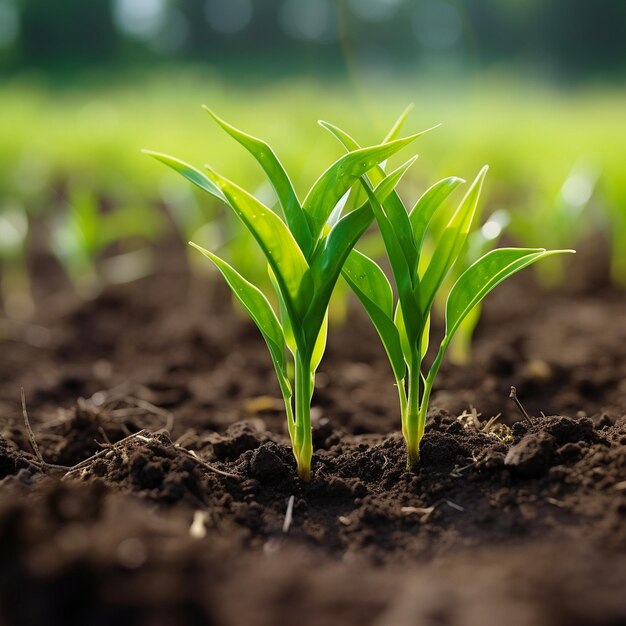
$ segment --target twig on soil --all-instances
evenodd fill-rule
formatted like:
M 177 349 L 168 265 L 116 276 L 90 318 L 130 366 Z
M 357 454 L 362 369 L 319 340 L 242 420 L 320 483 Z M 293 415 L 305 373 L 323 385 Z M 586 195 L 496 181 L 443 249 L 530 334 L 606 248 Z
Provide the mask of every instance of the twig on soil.
M 110 451 L 121 447 L 130 440 L 145 433 L 145 429 L 143 429 L 122 439 L 111 445 L 107 445 L 101 450 L 93 455 L 71 467 L 61 479 L 64 480 L 77 470 L 82 469 L 92 464 L 96 460 L 106 454 Z
M 527 422 L 532 426 L 533 424 L 532 420 L 517 397 L 517 392 L 515 386 L 511 386 L 509 398 L 513 400 Z
M 216 473 L 225 477 L 234 478 L 239 480 L 242 478 L 235 474 L 230 473 L 219 469 L 200 459 L 194 451 L 186 449 L 179 445 L 175 445 L 176 450 L 177 449 L 203 467 L 208 470 L 212 472 Z
M 34 433 L 31 427 L 26 407 L 25 393 L 23 387 L 21 389 L 21 396 L 22 412 L 25 425 L 27 430 L 30 443 L 33 450 L 38 459 L 42 466 L 46 465 L 38 446 L 35 437 Z
M 282 531 L 285 535 L 289 530 L 293 520 L 293 514 L 294 498 L 293 494 L 289 498 L 286 512 L 282 528 Z
M 445 502 L 448 506 L 458 511 L 463 512 L 465 511 L 465 508 L 457 504 L 450 500 L 446 499 Z
M 103 427 L 99 425 L 98 429 L 106 445 L 111 446 L 112 444 Z M 102 444 L 97 444 L 100 445 Z
M 33 431 L 31 426 L 26 407 L 24 388 L 21 388 L 21 396 L 22 410 L 25 426 L 27 430 L 30 443 L 38 460 L 36 461 L 29 461 L 33 464 L 40 467 L 41 471 L 45 473 L 48 469 L 67 471 L 68 467 L 60 465 L 49 463 L 44 460 L 39 448 Z

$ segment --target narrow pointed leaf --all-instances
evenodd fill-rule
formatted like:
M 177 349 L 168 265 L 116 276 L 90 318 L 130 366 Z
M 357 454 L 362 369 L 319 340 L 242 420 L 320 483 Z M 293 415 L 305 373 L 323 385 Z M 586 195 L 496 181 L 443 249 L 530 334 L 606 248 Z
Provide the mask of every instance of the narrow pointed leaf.
M 384 139 L 382 143 L 386 143 L 393 140 L 397 138 L 406 120 L 414 107 L 414 103 L 410 103 L 402 112 L 390 129 Z
M 357 288 L 360 294 L 364 295 L 367 299 L 377 305 L 384 314 L 391 319 L 393 315 L 393 294 L 391 286 L 385 274 L 376 262 L 354 248 L 348 256 L 342 270 L 342 274 L 349 283 L 353 289 Z
M 485 166 L 479 173 L 462 201 L 439 238 L 432 257 L 425 272 L 420 284 L 422 313 L 427 314 L 432 306 L 436 293 L 450 269 L 457 260 L 462 249 L 472 224 L 473 218 L 475 214 L 484 178 L 488 168 Z
M 317 294 L 306 319 L 319 318 L 321 311 L 326 309 L 331 294 L 348 255 L 358 240 L 375 218 L 369 203 L 343 217 L 332 229 L 327 237 L 323 239 L 311 262 L 311 271 L 316 287 Z M 389 194 L 393 192 L 394 187 L 415 159 L 411 159 L 406 163 L 388 175 L 373 192 L 374 197 L 383 202 Z
M 379 335 L 389 359 L 395 378 L 399 381 L 404 378 L 406 371 L 406 365 L 404 359 L 398 331 L 391 318 L 393 310 L 393 296 L 391 287 L 383 271 L 375 262 L 356 250 L 352 250 L 343 267 L 342 274 L 363 305 Z
M 285 218 L 296 240 L 305 253 L 311 250 L 312 243 L 311 235 L 306 217 L 301 207 L 292 183 L 283 166 L 270 146 L 264 141 L 239 130 L 222 119 L 205 106 L 204 108 L 223 129 L 251 153 L 263 169 L 276 193 Z
M 274 213 L 253 196 L 227 179 L 209 169 L 208 176 L 222 191 L 228 203 L 258 242 L 275 274 L 285 298 L 285 303 L 291 316 L 300 319 L 308 307 L 311 299 L 313 286 L 308 265 L 300 248 L 284 222 Z
M 416 248 L 408 213 L 400 197 L 394 190 L 383 203 L 385 210 L 396 231 L 396 235 L 412 274 L 416 272 L 418 259 L 418 248 Z M 360 148 L 359 144 L 347 133 L 336 126 L 320 120 L 319 124 L 336 137 L 347 150 L 356 150 Z M 379 164 L 366 173 L 373 185 L 377 185 L 387 176 Z M 355 203 L 363 197 L 363 189 L 356 187 L 353 191 Z M 416 135 L 420 136 L 438 127 L 436 126 L 420 132 Z
M 328 328 L 328 310 L 327 310 L 314 347 L 311 360 L 311 371 L 315 373 L 320 363 L 326 347 Z
M 411 211 L 409 216 L 414 238 L 418 253 L 421 251 L 424 239 L 427 229 L 432 217 L 448 197 L 464 180 L 457 177 L 449 177 L 436 183 L 427 190 L 419 199 Z
M 360 177 L 375 166 L 415 140 L 418 135 L 414 135 L 405 138 L 396 140 L 387 144 L 368 147 L 350 152 L 339 159 L 324 172 L 312 187 L 303 204 L 303 208 L 307 212 L 313 238 L 317 238 L 333 209 L 340 199 Z
M 392 172 L 387 175 L 377 186 L 375 190 L 375 194 L 379 201 L 384 205 L 389 196 L 393 193 L 396 187 L 404 175 L 417 159 L 419 155 L 415 155 Z
M 373 192 L 365 184 L 364 188 L 367 194 L 382 236 L 398 290 L 398 297 L 402 308 L 408 319 L 407 328 L 407 335 L 411 342 L 416 341 L 419 333 L 421 311 L 417 296 L 418 292 L 413 288 L 412 272 L 406 258 L 403 253 L 394 225 L 388 217 Z
M 482 257 L 467 269 L 459 278 L 452 288 L 446 304 L 446 334 L 443 342 L 449 341 L 463 320 L 474 307 L 483 300 L 488 293 L 507 278 L 539 260 L 556 254 L 573 253 L 573 250 L 562 250 L 548 251 L 541 249 L 501 248 L 489 252 Z
M 143 150 L 144 153 L 151 156 L 176 171 L 189 181 L 220 200 L 226 203 L 226 198 L 222 192 L 204 173 L 190 165 L 174 157 L 168 155 L 147 150 Z
M 311 273 L 315 286 L 315 296 L 306 315 L 305 324 L 309 333 L 309 341 L 311 340 L 310 333 L 317 332 L 317 327 L 321 322 L 328 307 L 331 295 L 344 263 L 348 255 L 360 237 L 371 224 L 374 217 L 369 204 L 356 210 L 341 218 L 322 242 L 311 262 Z
M 279 308 L 279 320 L 282 327 L 285 343 L 292 355 L 296 356 L 297 346 L 291 322 L 282 292 L 275 275 L 271 267 L 268 262 L 267 269 L 271 284 L 277 297 Z
M 322 120 L 318 120 L 318 124 L 333 135 L 344 147 L 348 152 L 360 149 L 360 146 L 353 137 L 334 124 Z
M 280 324 L 271 306 L 261 291 L 243 277 L 226 262 L 210 252 L 190 241 L 192 246 L 212 261 L 232 289 L 233 293 L 259 329 L 269 349 L 283 395 L 291 396 L 291 390 L 285 367 L 284 350 L 285 341 Z

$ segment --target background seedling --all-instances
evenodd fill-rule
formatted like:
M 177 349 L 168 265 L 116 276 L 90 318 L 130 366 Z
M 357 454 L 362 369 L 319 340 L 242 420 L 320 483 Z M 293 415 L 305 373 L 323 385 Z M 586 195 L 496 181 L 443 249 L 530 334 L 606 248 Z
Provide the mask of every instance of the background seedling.
M 352 150 L 331 165 L 314 183 L 304 201 L 300 201 L 284 168 L 269 145 L 265 142 L 240 131 L 209 111 L 216 122 L 254 157 L 267 176 L 279 201 L 280 216 L 254 196 L 208 167 L 206 174 L 175 158 L 159 153 L 149 153 L 231 208 L 257 242 L 266 258 L 271 281 L 278 301 L 278 316 L 262 291 L 221 258 L 196 244 L 191 244 L 213 262 L 231 288 L 235 296 L 261 331 L 270 352 L 287 413 L 287 424 L 300 479 L 310 480 L 312 445 L 310 409 L 316 371 L 325 350 L 329 300 L 346 258 L 361 235 L 371 224 L 373 216 L 369 201 L 344 216 L 342 198 L 362 175 L 413 141 L 417 135 L 365 148 Z M 377 187 L 370 192 L 373 198 L 384 201 L 415 159 L 413 158 L 387 176 L 381 176 Z M 293 363 L 293 377 L 289 374 Z
M 69 190 L 66 211 L 54 223 L 51 245 L 53 251 L 60 260 L 80 296 L 89 298 L 96 295 L 103 284 L 128 282 L 141 277 L 150 271 L 152 262 L 150 250 L 144 245 L 124 251 L 123 246 L 133 240 L 148 242 L 157 238 L 162 233 L 163 223 L 158 213 L 148 206 L 140 205 L 122 207 L 104 212 L 95 194 L 84 184 L 75 183 Z M 117 246 L 117 250 L 106 258 L 102 258 L 104 251 Z

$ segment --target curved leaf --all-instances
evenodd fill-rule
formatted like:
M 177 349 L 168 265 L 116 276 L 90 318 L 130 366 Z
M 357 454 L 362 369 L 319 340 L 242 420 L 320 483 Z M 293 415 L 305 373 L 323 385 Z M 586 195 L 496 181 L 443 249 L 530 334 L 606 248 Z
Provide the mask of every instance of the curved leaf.
M 328 310 L 327 310 L 321 327 L 313 349 L 311 361 L 311 373 L 315 373 L 320 363 L 326 348 L 328 328 Z
M 409 114 L 410 114 L 414 107 L 414 103 L 410 103 L 402 112 L 396 120 L 388 132 L 384 139 L 382 143 L 386 143 L 395 139 L 396 139 Z
M 223 202 L 227 202 L 225 197 L 221 190 L 202 172 L 183 161 L 165 154 L 151 151 L 143 149 L 142 152 L 152 157 L 168 166 L 176 171 L 188 180 L 194 184 Z
M 428 225 L 431 219 L 435 213 L 447 198 L 464 180 L 457 177 L 449 177 L 436 183 L 427 190 L 419 199 L 409 214 L 410 221 L 416 246 L 419 254 L 421 250 Z
M 315 287 L 315 295 L 311 303 L 305 319 L 305 330 L 309 342 L 316 338 L 311 333 L 316 333 L 326 311 L 333 290 L 342 268 L 347 257 L 360 237 L 373 221 L 373 214 L 369 205 L 365 205 L 340 219 L 327 236 L 322 241 L 311 262 L 311 273 Z
M 378 164 L 415 140 L 418 135 L 414 135 L 385 144 L 363 148 L 350 152 L 342 157 L 327 169 L 318 179 L 309 192 L 303 203 L 303 208 L 307 213 L 313 238 L 317 239 L 334 207 L 341 198 L 359 178 Z
M 472 265 L 461 275 L 452 288 L 446 304 L 446 332 L 443 343 L 448 343 L 465 317 L 488 293 L 507 278 L 524 268 L 539 260 L 556 254 L 573 253 L 573 250 L 564 250 L 546 251 L 545 249 L 501 248 L 489 252 L 482 257 Z
M 420 290 L 422 313 L 427 314 L 432 306 L 436 293 L 452 265 L 456 262 L 463 247 L 472 224 L 483 183 L 488 167 L 484 166 L 481 170 L 469 189 L 466 195 L 446 226 L 438 240 L 433 255 L 420 283 Z
M 285 297 L 285 303 L 293 322 L 301 320 L 310 303 L 313 291 L 313 284 L 307 262 L 301 250 L 284 222 L 274 213 L 253 196 L 241 188 L 212 170 L 208 170 L 208 175 L 212 182 L 219 187 L 226 198 L 228 204 L 236 213 L 258 242 L 274 272 Z
M 419 305 L 419 290 L 414 290 L 412 272 L 404 255 L 394 225 L 385 213 L 374 192 L 370 190 L 368 186 L 363 185 L 368 197 L 382 236 L 393 273 L 398 292 L 398 297 L 405 316 L 409 321 L 406 329 L 410 342 L 417 341 L 421 319 L 421 309 Z
M 312 242 L 311 234 L 306 217 L 301 207 L 292 183 L 283 166 L 270 146 L 264 141 L 239 130 L 222 119 L 205 106 L 203 107 L 222 128 L 252 154 L 263 169 L 275 191 L 286 220 L 294 237 L 306 255 L 311 250 Z
M 343 267 L 342 274 L 365 308 L 380 337 L 390 362 L 396 380 L 400 381 L 405 377 L 406 367 L 398 331 L 391 318 L 393 307 L 393 296 L 391 287 L 383 271 L 375 262 L 356 250 L 352 250 Z
M 396 236 L 413 275 L 417 268 L 419 248 L 416 248 L 407 210 L 398 194 L 394 190 L 382 204 L 396 231 Z M 338 127 L 323 121 L 317 122 L 336 137 L 347 150 L 355 150 L 360 148 L 359 144 L 347 133 Z M 367 173 L 373 185 L 378 185 L 386 175 L 381 165 L 377 165 Z M 403 123 L 405 114 L 409 112 L 409 107 L 400 117 L 388 135 L 388 137 L 392 136 L 397 125 Z M 355 201 L 359 200 L 363 190 L 354 188 L 353 192 L 355 196 Z M 417 133 L 418 137 L 438 127 L 436 126 Z
M 261 332 L 270 352 L 282 392 L 285 397 L 291 397 L 291 389 L 285 367 L 284 351 L 285 343 L 283 332 L 279 322 L 271 306 L 262 292 L 256 287 L 244 278 L 233 268 L 227 263 L 212 253 L 192 242 L 188 243 L 211 260 L 215 265 L 231 288 L 234 295 L 248 313 Z
M 386 276 L 377 263 L 359 251 L 355 249 L 350 252 L 342 270 L 342 274 L 352 287 L 355 288 L 370 301 L 376 304 L 385 315 L 391 319 L 393 314 L 393 294 L 391 286 Z

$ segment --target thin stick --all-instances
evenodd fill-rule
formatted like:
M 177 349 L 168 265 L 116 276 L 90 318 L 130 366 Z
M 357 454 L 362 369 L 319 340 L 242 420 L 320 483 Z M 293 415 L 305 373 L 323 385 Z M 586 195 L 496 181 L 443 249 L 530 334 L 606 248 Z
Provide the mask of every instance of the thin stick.
M 111 445 L 106 447 L 88 458 L 71 467 L 61 479 L 64 479 L 74 472 L 93 463 L 97 459 L 103 456 L 110 451 L 120 447 L 133 438 L 146 432 L 145 429 L 143 429 L 126 437 Z
M 293 520 L 293 515 L 294 497 L 292 494 L 289 498 L 286 512 L 282 528 L 282 532 L 286 534 L 288 532 Z
M 31 446 L 34 452 L 42 466 L 46 466 L 46 463 L 43 458 L 36 441 L 34 433 L 31 427 L 26 407 L 25 395 L 23 387 L 21 389 L 21 396 L 22 412 L 24 421 L 28 434 Z
M 532 420 L 517 397 L 517 392 L 515 386 L 511 386 L 511 390 L 510 393 L 509 398 L 513 400 L 527 422 L 532 426 L 533 424 Z
M 183 446 L 176 445 L 175 447 L 186 455 L 193 460 L 206 469 L 210 471 L 226 477 L 233 478 L 240 480 L 242 478 L 235 474 L 230 473 L 219 469 L 202 460 L 197 456 L 195 452 L 182 447 Z

